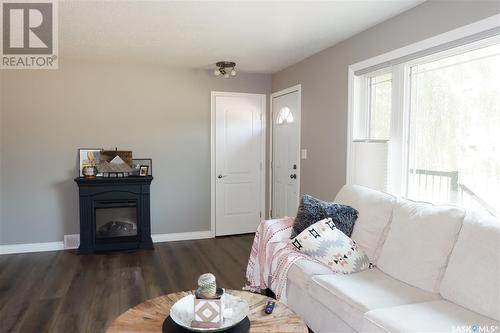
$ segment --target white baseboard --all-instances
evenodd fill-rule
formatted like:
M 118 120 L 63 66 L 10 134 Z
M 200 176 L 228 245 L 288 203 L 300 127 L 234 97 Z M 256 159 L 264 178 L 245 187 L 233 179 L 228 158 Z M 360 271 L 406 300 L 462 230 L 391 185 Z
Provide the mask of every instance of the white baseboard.
M 215 237 L 211 230 L 206 231 L 190 232 L 179 233 L 161 234 L 153 234 L 152 237 L 153 243 L 167 242 L 172 241 L 192 240 L 199 239 L 206 239 Z
M 25 253 L 32 252 L 58 251 L 64 249 L 64 244 L 61 240 L 60 242 L 55 242 L 33 243 L 16 244 L 8 245 L 0 245 L 0 255 L 5 254 Z
M 64 242 L 59 242 L 30 243 L 19 244 L 5 245 L 0 245 L 0 255 L 4 254 L 27 253 L 32 252 L 36 252 L 55 251 L 64 250 Z M 153 243 L 188 240 L 214 238 L 212 231 L 200 231 L 198 232 L 186 232 L 182 233 L 160 234 L 153 234 L 152 237 Z

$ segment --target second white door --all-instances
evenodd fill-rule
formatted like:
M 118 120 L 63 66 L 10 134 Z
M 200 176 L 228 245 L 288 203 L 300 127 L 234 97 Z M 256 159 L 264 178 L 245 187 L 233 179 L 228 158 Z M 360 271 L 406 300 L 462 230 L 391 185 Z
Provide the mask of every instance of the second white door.
M 265 116 L 265 95 L 256 94 L 218 93 L 213 92 L 212 97 L 212 105 L 214 109 L 215 137 L 215 174 L 211 175 L 215 178 L 215 232 L 217 236 L 224 235 L 255 232 L 263 214 L 264 165 L 265 135 L 263 123 Z
M 300 153 L 300 94 L 299 90 L 292 90 L 272 97 L 272 131 L 273 135 L 272 140 L 273 144 L 272 155 L 272 193 L 271 216 L 277 218 L 286 216 L 295 217 L 299 201 Z

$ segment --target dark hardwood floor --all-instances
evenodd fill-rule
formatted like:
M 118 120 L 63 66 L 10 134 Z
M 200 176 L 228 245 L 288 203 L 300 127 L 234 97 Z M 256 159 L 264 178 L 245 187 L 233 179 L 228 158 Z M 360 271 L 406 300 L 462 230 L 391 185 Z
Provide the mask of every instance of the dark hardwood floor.
M 121 313 L 129 308 L 150 298 L 177 291 L 195 289 L 199 275 L 206 272 L 212 272 L 216 275 L 218 284 L 226 288 L 239 289 L 245 284 L 245 271 L 254 235 L 242 235 L 203 240 L 156 243 L 154 251 L 141 251 L 130 253 L 120 253 L 80 256 L 74 251 L 63 251 L 7 255 L 0 256 L 0 332 L 62 332 L 66 333 L 89 332 L 104 332 L 107 326 Z

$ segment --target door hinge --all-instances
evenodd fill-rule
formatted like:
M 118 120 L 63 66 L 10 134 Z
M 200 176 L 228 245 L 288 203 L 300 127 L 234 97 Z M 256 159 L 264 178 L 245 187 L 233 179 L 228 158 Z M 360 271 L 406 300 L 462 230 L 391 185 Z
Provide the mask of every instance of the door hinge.
M 269 213 L 269 218 L 272 218 L 272 210 L 270 210 Z
M 262 217 L 262 212 L 259 213 L 260 217 L 261 219 Z

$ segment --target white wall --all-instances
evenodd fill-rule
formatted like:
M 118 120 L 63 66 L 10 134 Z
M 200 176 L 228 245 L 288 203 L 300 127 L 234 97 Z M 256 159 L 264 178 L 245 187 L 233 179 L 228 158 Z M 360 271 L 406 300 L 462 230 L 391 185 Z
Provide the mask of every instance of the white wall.
M 60 70 L 1 71 L 0 106 L 0 196 L 0 244 L 61 241 L 64 234 L 79 233 L 77 186 L 72 179 L 77 176 L 77 149 L 81 147 L 94 147 L 132 149 L 135 157 L 152 157 L 154 181 L 151 188 L 152 232 L 158 234 L 210 230 L 210 90 L 269 94 L 271 87 L 271 75 L 239 73 L 235 79 L 214 78 L 210 71 L 173 68 L 135 64 L 93 63 L 61 59 Z

